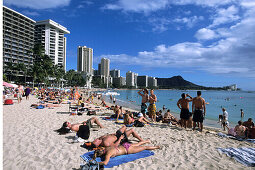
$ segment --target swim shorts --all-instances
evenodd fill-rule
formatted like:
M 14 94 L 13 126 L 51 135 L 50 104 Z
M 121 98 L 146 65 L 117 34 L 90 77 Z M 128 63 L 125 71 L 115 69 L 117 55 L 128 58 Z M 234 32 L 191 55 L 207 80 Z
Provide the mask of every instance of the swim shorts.
M 142 103 L 141 106 L 141 113 L 144 113 L 142 114 L 146 113 L 147 109 L 147 107 L 146 103 Z
M 189 120 L 189 119 L 191 115 L 191 114 L 188 109 L 181 109 L 180 118 L 182 119 Z
M 90 129 L 88 125 L 81 125 L 80 124 L 79 129 L 77 133 L 77 136 L 81 138 L 86 140 L 87 139 L 89 138 L 90 134 Z
M 199 109 L 196 109 L 193 116 L 193 121 L 195 122 L 199 122 L 203 123 L 204 117 L 203 111 Z
M 154 104 L 150 104 L 148 108 L 149 114 L 150 116 L 155 115 L 156 115 L 156 105 Z
M 128 142 L 128 139 L 125 131 L 123 134 L 119 129 L 117 132 L 116 130 L 116 134 L 117 140 L 115 141 L 118 141 L 122 134 L 123 136 L 124 134 L 124 137 L 121 141 L 120 143 L 123 144 L 121 143 Z

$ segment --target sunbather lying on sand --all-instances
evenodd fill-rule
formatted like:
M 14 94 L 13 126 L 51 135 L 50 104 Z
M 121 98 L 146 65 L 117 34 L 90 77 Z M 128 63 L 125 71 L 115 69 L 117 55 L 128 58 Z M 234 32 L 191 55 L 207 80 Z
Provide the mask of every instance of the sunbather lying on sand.
M 48 107 L 60 107 L 60 105 L 58 104 L 51 104 L 47 103 L 49 104 L 32 104 L 30 107 L 36 108 L 37 107 L 41 105 L 41 106 Z
M 124 126 L 121 128 L 113 134 L 108 134 L 100 137 L 96 139 L 92 142 L 93 148 L 95 148 L 101 146 L 106 147 L 113 146 L 117 147 L 120 144 L 128 141 L 128 137 L 131 135 L 136 138 L 140 141 L 144 141 L 138 134 L 138 133 L 133 130 L 135 129 L 131 129 L 127 130 L 126 126 Z M 124 138 L 121 138 L 122 135 L 124 135 Z
M 97 124 L 100 128 L 104 128 L 104 127 L 99 121 L 96 117 L 93 117 L 89 119 L 88 120 L 81 123 L 72 124 L 69 122 L 64 122 L 62 127 L 60 129 L 56 130 L 60 134 L 65 134 L 71 131 L 73 131 L 77 132 L 77 136 L 82 138 L 84 139 L 88 139 L 90 134 L 90 130 L 92 126 L 93 123 Z
M 131 125 L 135 123 L 135 121 L 138 121 L 144 123 L 144 124 L 149 123 L 151 122 L 145 118 L 142 113 L 138 116 L 140 117 L 136 119 L 134 117 L 133 119 L 133 114 L 129 112 L 129 113 L 124 114 L 124 124 L 127 125 Z
M 104 161 L 98 163 L 101 165 L 107 165 L 110 160 L 111 157 L 113 157 L 121 155 L 132 154 L 140 152 L 144 150 L 153 150 L 161 148 L 158 146 L 140 146 L 142 145 L 151 142 L 148 140 L 145 141 L 141 141 L 137 143 L 133 143 L 133 144 L 126 142 L 121 145 L 117 147 L 113 146 L 105 148 L 103 147 L 100 148 L 95 151 L 93 156 L 93 160 L 95 160 L 97 156 L 103 156 L 104 154 L 105 158 Z M 120 138 L 124 138 L 123 134 Z

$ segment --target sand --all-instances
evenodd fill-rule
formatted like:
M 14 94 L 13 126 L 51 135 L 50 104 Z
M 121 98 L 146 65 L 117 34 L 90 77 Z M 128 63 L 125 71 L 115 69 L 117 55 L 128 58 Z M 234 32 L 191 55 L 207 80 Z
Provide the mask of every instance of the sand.
M 47 169 L 79 169 L 81 161 L 80 156 L 88 150 L 82 147 L 82 143 L 73 143 L 73 138 L 76 133 L 71 133 L 64 135 L 58 135 L 54 130 L 59 129 L 64 121 L 69 121 L 73 123 L 81 122 L 91 117 L 86 115 L 78 116 L 77 115 L 71 116 L 68 114 L 57 114 L 57 112 L 68 112 L 68 105 L 64 103 L 61 107 L 52 109 L 30 109 L 30 105 L 38 101 L 34 96 L 30 96 L 30 100 L 23 99 L 19 105 L 15 99 L 14 105 L 3 105 L 3 169 L 7 170 L 24 169 L 36 169 L 40 170 Z M 227 148 L 228 147 L 254 147 L 254 144 L 238 141 L 231 139 L 218 137 L 215 131 L 209 130 L 202 132 L 181 129 L 174 126 L 159 124 L 143 127 L 133 127 L 143 139 L 150 139 L 153 145 L 160 145 L 161 149 L 154 151 L 155 155 L 117 166 L 111 169 L 134 169 L 138 170 L 143 169 L 209 169 L 252 169 L 245 166 L 228 157 L 224 154 L 219 154 L 217 147 Z M 95 129 L 91 131 L 91 135 L 88 141 L 91 141 L 96 138 L 107 133 L 113 133 L 122 126 L 113 122 L 100 120 L 106 128 L 102 129 Z

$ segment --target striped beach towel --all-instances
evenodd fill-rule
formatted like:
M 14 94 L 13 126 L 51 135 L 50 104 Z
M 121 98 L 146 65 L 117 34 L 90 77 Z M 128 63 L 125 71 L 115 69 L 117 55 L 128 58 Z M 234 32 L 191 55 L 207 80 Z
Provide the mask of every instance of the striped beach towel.
M 255 167 L 255 148 L 249 148 L 244 147 L 240 148 L 217 148 L 217 149 L 220 153 L 224 153 L 228 156 L 233 158 L 240 163 L 249 167 Z
M 250 143 L 254 143 L 255 145 L 255 139 L 249 139 L 237 138 L 234 136 L 226 134 L 219 132 L 217 135 L 221 137 L 224 137 L 234 139 L 240 141 L 245 141 Z

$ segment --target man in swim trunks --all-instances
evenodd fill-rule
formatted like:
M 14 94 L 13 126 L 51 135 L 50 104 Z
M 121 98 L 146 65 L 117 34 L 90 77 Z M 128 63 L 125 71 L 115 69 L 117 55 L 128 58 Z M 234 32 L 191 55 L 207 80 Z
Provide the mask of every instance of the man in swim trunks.
M 88 139 L 90 134 L 90 130 L 92 126 L 93 123 L 97 124 L 100 128 L 103 128 L 103 126 L 96 117 L 93 117 L 89 119 L 88 120 L 81 123 L 72 124 L 69 122 L 64 122 L 63 125 L 64 128 L 68 128 L 73 131 L 77 132 L 77 136 L 82 138 L 84 139 Z
M 204 98 L 201 97 L 201 91 L 197 91 L 197 97 L 193 98 L 192 105 L 193 121 L 193 130 L 195 130 L 196 124 L 197 123 L 201 124 L 200 125 L 200 129 L 202 133 L 203 127 L 203 122 L 206 112 L 206 106 Z
M 188 94 L 182 93 L 182 98 L 178 100 L 177 105 L 179 109 L 181 109 L 180 117 L 181 121 L 181 125 L 183 128 L 184 126 L 186 130 L 187 127 L 188 121 L 190 119 L 191 115 L 189 111 L 189 102 L 193 101 L 192 100 L 192 97 Z M 185 98 L 188 96 L 190 99 Z
M 149 97 L 149 102 L 150 104 L 148 108 L 149 114 L 149 115 L 154 123 L 155 121 L 156 123 L 156 107 L 155 102 L 157 102 L 157 98 L 155 94 L 154 95 L 154 91 L 155 90 L 151 89 L 151 95 Z
M 136 138 L 140 141 L 143 141 L 143 139 L 139 136 L 137 132 L 134 131 L 134 129 L 131 129 L 127 130 L 125 125 L 122 128 L 117 131 L 113 134 L 108 134 L 100 137 L 96 139 L 92 142 L 93 147 L 104 146 L 102 147 L 116 146 L 116 147 L 123 143 L 128 141 L 128 137 L 131 135 Z
M 142 96 L 141 111 L 141 112 L 145 118 L 146 116 L 146 111 L 147 107 L 146 103 L 147 103 L 149 99 L 148 91 L 145 87 L 145 89 L 143 89 L 139 91 L 138 92 L 139 95 Z M 143 91 L 143 94 L 140 92 Z

